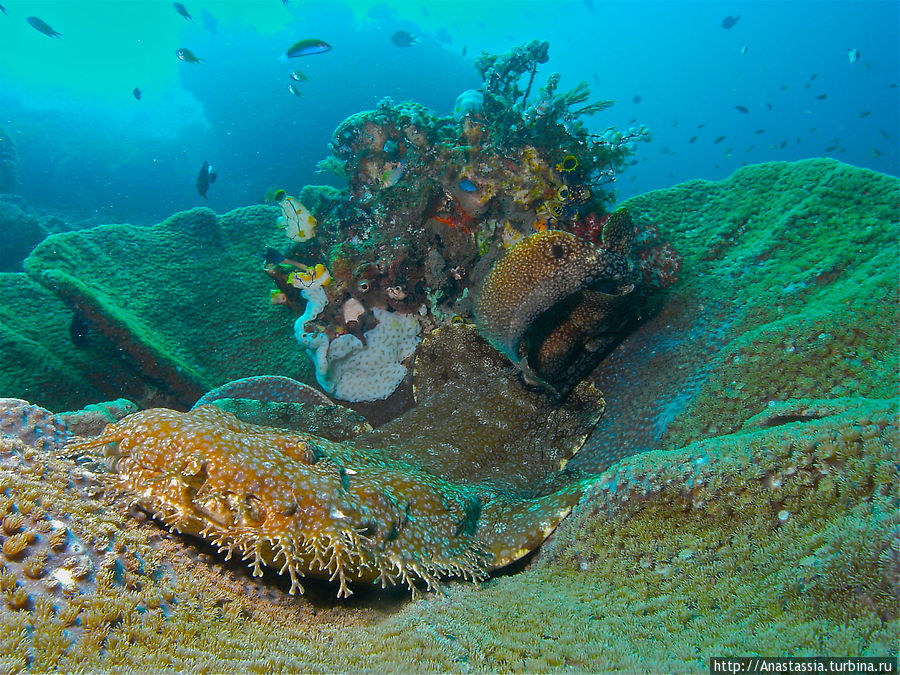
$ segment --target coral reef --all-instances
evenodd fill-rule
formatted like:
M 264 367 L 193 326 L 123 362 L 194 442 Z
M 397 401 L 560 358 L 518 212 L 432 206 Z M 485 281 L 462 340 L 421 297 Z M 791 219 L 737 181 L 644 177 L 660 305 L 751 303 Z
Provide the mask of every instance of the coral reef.
M 48 235 L 47 231 L 43 223 L 27 213 L 15 203 L 6 199 L 0 198 L 0 231 L 4 232 L 3 246 L 0 252 L 0 272 L 21 272 L 23 260 L 34 247 Z M 2 137 L 0 137 L 0 146 L 2 146 Z
M 187 414 L 160 408 L 138 412 L 106 428 L 100 436 L 68 445 L 71 452 L 97 451 L 105 447 L 112 455 L 122 488 L 174 531 L 203 536 L 229 556 L 236 552 L 260 575 L 265 564 L 291 576 L 290 594 L 302 589 L 299 578 L 312 575 L 339 582 L 338 596 L 350 596 L 349 582 L 375 581 L 383 587 L 401 582 L 413 590 L 418 579 L 432 590 L 441 574 L 483 579 L 487 571 L 509 564 L 535 548 L 552 531 L 580 493 L 580 483 L 560 480 L 553 475 L 577 451 L 602 413 L 603 403 L 593 386 L 582 385 L 561 405 L 524 388 L 514 370 L 468 326 L 452 325 L 430 335 L 415 364 L 421 393 L 433 391 L 436 373 L 442 376 L 440 391 L 420 400 L 415 410 L 385 426 L 340 444 L 320 437 L 249 424 L 214 406 L 200 405 Z M 449 384 L 443 376 L 444 354 L 481 354 L 480 370 Z M 467 393 L 465 414 L 456 412 L 463 393 Z M 476 379 L 484 386 L 474 392 L 468 389 Z
M 547 61 L 548 43 L 531 43 L 502 56 L 483 55 L 477 64 L 484 86 L 461 94 L 452 116 L 441 116 L 416 103 L 383 100 L 376 109 L 352 115 L 337 127 L 331 142 L 332 155 L 320 164 L 348 182 L 345 190 L 307 185 L 299 197 L 314 215 L 318 228 L 302 241 L 296 236 L 283 261 L 269 263 L 268 270 L 279 289 L 272 299 L 299 314 L 294 331 L 299 342 L 315 364 L 318 382 L 334 397 L 351 402 L 384 399 L 397 389 L 408 372 L 405 363 L 420 336 L 451 321 L 472 319 L 472 296 L 494 262 L 517 240 L 544 229 L 573 233 L 590 214 L 603 214 L 613 195 L 607 188 L 638 141 L 648 139 L 645 129 L 590 135 L 578 118 L 604 110 L 610 103 L 585 104 L 589 92 L 584 84 L 570 93 L 557 92 L 558 74 L 530 101 L 529 95 L 538 65 Z M 407 335 L 396 347 L 369 349 L 369 343 L 380 339 L 377 326 L 388 320 L 402 323 Z M 298 271 L 318 265 L 328 270 L 330 283 L 311 289 L 312 282 L 293 283 Z M 526 75 L 529 79 L 526 90 L 519 88 Z M 314 294 L 314 312 L 307 303 Z M 371 354 L 356 358 L 363 349 Z
M 582 493 L 570 514 L 530 562 L 476 585 L 451 583 L 415 602 L 359 583 L 351 599 L 333 601 L 334 586 L 307 581 L 303 598 L 287 596 L 290 582 L 265 572 L 260 580 L 191 539 L 170 534 L 139 516 L 113 486 L 117 479 L 99 460 L 84 467 L 13 439 L 0 438 L 2 544 L 20 534 L 1 555 L 4 601 L 0 603 L 0 657 L 6 670 L 187 670 L 229 672 L 441 671 L 445 672 L 546 671 L 709 672 L 708 658 L 724 654 L 895 655 L 900 629 L 900 545 L 897 405 L 897 179 L 826 160 L 746 167 L 722 183 L 697 181 L 638 197 L 630 207 L 639 231 L 657 229 L 683 257 L 683 266 L 654 312 L 600 364 L 593 378 L 602 383 L 607 409 L 588 441 L 543 490 L 578 484 Z M 541 458 L 544 415 L 528 413 L 543 394 L 523 391 L 513 366 L 478 339 L 471 327 L 454 325 L 455 339 L 420 343 L 412 385 L 419 401 L 434 400 L 433 406 L 347 441 L 360 456 L 380 455 L 393 466 L 415 456 L 423 472 L 457 483 L 469 472 L 504 475 L 508 487 L 535 485 L 562 457 Z M 50 546 L 54 519 L 65 524 L 68 547 L 84 546 L 83 568 L 92 569 L 70 596 L 45 586 L 66 564 Z M 504 426 L 486 421 L 524 418 L 534 427 L 508 435 L 509 447 L 495 455 L 471 455 Z M 488 417 L 470 406 L 472 392 L 498 407 Z M 39 581 L 27 575 L 41 569 L 37 555 L 48 553 Z M 416 446 L 440 448 L 441 453 L 419 453 Z M 589 484 L 578 467 L 598 474 Z M 778 342 L 796 332 L 801 342 Z M 510 375 L 495 380 L 494 367 Z M 665 249 L 648 239 L 664 259 Z
M 71 329 L 76 316 L 50 291 L 35 282 L 24 274 L 0 273 L 0 391 L 4 396 L 20 398 L 52 410 L 64 410 L 120 395 L 125 391 L 130 395 L 140 394 L 143 390 L 142 375 L 121 358 L 121 352 L 102 335 L 91 330 L 78 346 L 73 342 Z

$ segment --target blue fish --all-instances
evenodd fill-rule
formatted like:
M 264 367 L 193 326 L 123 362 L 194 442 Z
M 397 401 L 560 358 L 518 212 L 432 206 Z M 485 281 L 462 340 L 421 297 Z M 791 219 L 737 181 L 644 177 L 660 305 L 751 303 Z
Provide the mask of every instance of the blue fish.
M 50 37 L 60 37 L 62 34 L 56 31 L 40 18 L 31 16 L 33 17 L 27 17 L 26 20 L 33 28 Z
M 288 58 L 293 58 L 308 55 L 327 52 L 333 48 L 327 43 L 318 39 L 305 39 L 299 41 L 290 47 L 286 52 L 285 56 Z
M 477 187 L 469 178 L 464 178 L 459 181 L 458 186 L 460 189 L 466 192 L 473 192 L 477 191 Z

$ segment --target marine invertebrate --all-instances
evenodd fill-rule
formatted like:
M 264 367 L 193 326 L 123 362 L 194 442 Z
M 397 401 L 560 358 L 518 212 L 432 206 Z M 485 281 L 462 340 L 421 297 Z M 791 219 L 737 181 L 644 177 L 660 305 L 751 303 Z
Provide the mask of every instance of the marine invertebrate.
M 417 385 L 423 398 L 411 414 L 341 444 L 315 436 L 250 425 L 213 406 L 202 405 L 187 413 L 158 409 L 138 412 L 106 428 L 100 436 L 69 445 L 73 453 L 110 446 L 121 485 L 171 528 L 205 537 L 229 555 L 239 553 L 259 575 L 264 564 L 290 574 L 291 592 L 302 591 L 301 576 L 322 576 L 339 583 L 338 595 L 349 596 L 351 581 L 376 581 L 383 586 L 401 583 L 413 588 L 417 579 L 432 589 L 441 575 L 451 574 L 474 579 L 517 559 L 539 544 L 564 516 L 580 492 L 580 483 L 554 481 L 553 476 L 580 446 L 603 411 L 602 399 L 592 387 L 583 384 L 563 405 L 523 388 L 511 367 L 468 327 L 454 324 L 433 335 L 417 361 Z M 464 348 L 481 360 L 470 376 L 485 385 L 466 399 L 469 423 L 460 429 L 450 409 L 459 406 L 460 387 L 468 392 L 469 380 L 446 385 L 446 353 Z
M 630 256 L 633 227 L 626 211 L 617 211 L 606 225 L 600 247 L 564 231 L 540 231 L 518 242 L 494 266 L 482 284 L 475 302 L 476 325 L 487 340 L 522 369 L 527 379 L 564 394 L 570 385 L 590 370 L 619 331 L 627 316 L 623 310 L 640 277 Z

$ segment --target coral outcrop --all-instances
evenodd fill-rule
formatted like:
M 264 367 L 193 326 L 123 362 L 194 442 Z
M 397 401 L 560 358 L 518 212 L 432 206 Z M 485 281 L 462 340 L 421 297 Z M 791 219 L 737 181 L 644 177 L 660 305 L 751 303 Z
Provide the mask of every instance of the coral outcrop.
M 613 197 L 608 187 L 639 141 L 649 138 L 644 128 L 592 136 L 579 118 L 604 110 L 610 102 L 589 103 L 586 84 L 564 93 L 557 91 L 559 75 L 552 75 L 540 91 L 531 92 L 538 66 L 547 61 L 548 43 L 533 42 L 500 56 L 482 55 L 477 64 L 484 86 L 461 95 L 452 116 L 442 116 L 416 103 L 383 100 L 376 109 L 351 116 L 338 126 L 331 141 L 332 155 L 320 164 L 348 182 L 344 190 L 307 185 L 299 197 L 314 215 L 318 226 L 306 241 L 296 237 L 282 260 L 267 267 L 278 288 L 274 301 L 300 314 L 294 333 L 315 364 L 317 379 L 329 394 L 346 401 L 382 400 L 396 390 L 407 373 L 406 362 L 417 340 L 439 325 L 472 318 L 472 297 L 493 263 L 515 242 L 537 231 L 551 230 L 570 233 L 583 227 L 584 218 L 602 218 Z M 314 299 L 316 313 L 303 306 L 313 290 L 295 283 L 297 269 L 312 268 L 322 264 L 331 275 Z M 368 346 L 381 338 L 377 325 L 401 322 L 409 336 L 389 349 Z M 355 356 L 364 349 L 370 352 L 364 359 Z
M 188 408 L 207 390 L 247 375 L 279 373 L 307 379 L 310 370 L 305 357 L 283 347 L 275 336 L 290 340 L 290 321 L 271 313 L 261 297 L 267 292 L 266 277 L 260 273 L 260 258 L 268 243 L 279 240 L 274 208 L 261 206 L 235 210 L 220 217 L 204 207 L 181 213 L 154 227 L 107 225 L 86 230 L 53 235 L 41 243 L 24 263 L 27 274 L 75 309 L 94 335 L 111 344 L 117 355 L 114 367 L 103 372 L 104 381 L 120 389 L 116 393 L 147 405 L 173 405 Z M 115 376 L 127 366 L 131 376 Z M 85 379 L 92 377 L 88 368 L 83 371 Z

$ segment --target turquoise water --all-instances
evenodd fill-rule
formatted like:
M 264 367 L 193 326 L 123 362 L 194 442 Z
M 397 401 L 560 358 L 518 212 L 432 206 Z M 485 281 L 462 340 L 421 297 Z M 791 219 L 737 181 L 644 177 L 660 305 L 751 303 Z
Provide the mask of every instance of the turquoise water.
M 590 120 L 597 130 L 645 123 L 655 138 L 617 180 L 620 199 L 695 177 L 721 179 L 745 163 L 826 156 L 897 175 L 899 27 L 900 13 L 896 2 L 615 2 L 596 0 L 529 2 L 319 2 L 267 0 L 186 2 L 190 22 L 165 1 L 34 2 L 7 0 L 0 21 L 0 124 L 18 146 L 18 192 L 33 206 L 69 219 L 153 223 L 178 210 L 206 203 L 218 212 L 261 200 L 267 188 L 278 185 L 296 192 L 303 184 L 329 181 L 314 169 L 325 155 L 332 131 L 346 116 L 372 107 L 384 97 L 416 100 L 446 115 L 460 91 L 480 84 L 472 62 L 483 49 L 497 54 L 530 39 L 549 39 L 551 59 L 541 73 L 562 72 L 564 88 L 586 80 L 596 98 L 614 99 L 617 105 Z M 281 62 L 278 57 L 297 40 L 313 37 L 332 44 L 332 51 Z M 198 169 L 206 159 L 220 176 L 204 201 L 194 186 Z M 396 47 L 389 38 L 398 30 L 406 30 L 419 40 L 409 48 Z M 25 21 L 35 15 L 62 35 L 47 38 Z M 289 73 L 299 68 L 308 79 L 297 84 L 299 98 L 288 91 Z M 184 63 L 174 56 L 178 48 L 189 48 L 203 63 Z M 740 19 L 729 29 L 721 24 L 728 15 Z M 847 54 L 857 48 L 861 56 L 852 63 Z

